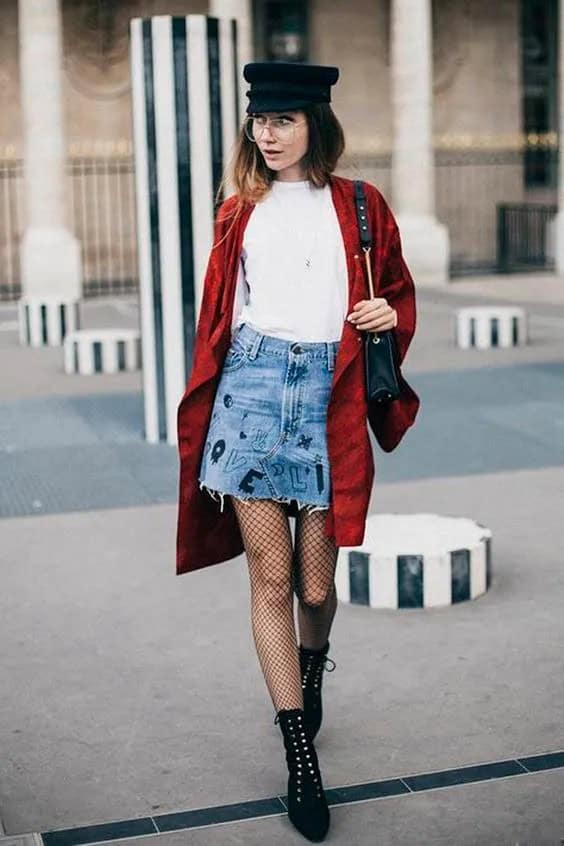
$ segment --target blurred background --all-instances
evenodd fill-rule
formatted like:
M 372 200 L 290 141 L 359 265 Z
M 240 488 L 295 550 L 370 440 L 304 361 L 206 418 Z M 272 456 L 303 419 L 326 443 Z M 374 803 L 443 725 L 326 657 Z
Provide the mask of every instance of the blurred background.
M 245 49 L 257 60 L 280 60 L 340 65 L 341 78 L 333 93 L 333 106 L 345 129 L 348 147 L 338 172 L 371 180 L 393 204 L 391 165 L 393 146 L 390 31 L 392 2 L 302 0 L 242 0 L 209 4 L 195 0 L 62 0 L 62 47 L 59 59 L 63 76 L 67 195 L 71 229 L 81 243 L 85 296 L 135 291 L 138 281 L 135 244 L 129 32 L 129 19 L 164 14 L 224 14 L 238 17 L 242 65 Z M 493 5 L 485 0 L 429 0 L 432 22 L 432 136 L 436 218 L 447 227 L 450 241 L 450 276 L 528 269 L 550 269 L 555 265 L 550 223 L 556 213 L 558 144 L 557 35 L 557 0 L 501 0 Z M 20 291 L 18 245 L 25 223 L 22 198 L 22 161 L 25 145 L 18 66 L 18 7 L 17 0 L 2 0 L 0 14 L 0 300 L 16 300 Z

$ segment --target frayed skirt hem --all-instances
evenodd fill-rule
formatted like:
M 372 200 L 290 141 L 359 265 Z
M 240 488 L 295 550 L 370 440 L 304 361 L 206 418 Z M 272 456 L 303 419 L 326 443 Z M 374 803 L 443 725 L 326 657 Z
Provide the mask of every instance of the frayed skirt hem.
M 307 513 L 323 510 L 328 510 L 330 505 L 320 505 L 309 503 L 305 503 L 295 498 L 273 496 L 266 498 L 240 497 L 210 488 L 204 482 L 200 481 L 199 484 L 200 490 L 204 490 L 216 501 L 221 501 L 220 513 L 223 513 L 224 507 L 224 496 L 229 495 L 236 499 L 244 504 L 249 504 L 253 502 L 261 501 L 267 499 L 287 504 L 296 502 L 298 510 L 306 509 Z

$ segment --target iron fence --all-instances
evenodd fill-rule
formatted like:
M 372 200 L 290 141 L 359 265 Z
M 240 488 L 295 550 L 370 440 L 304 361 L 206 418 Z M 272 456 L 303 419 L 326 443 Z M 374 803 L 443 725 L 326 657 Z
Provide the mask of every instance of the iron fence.
M 517 204 L 523 209 L 519 234 L 520 246 L 513 245 L 514 251 L 529 254 L 528 269 L 553 269 L 554 261 L 550 223 L 555 211 L 558 149 L 524 149 L 483 150 L 479 149 L 456 150 L 440 149 L 435 151 L 435 187 L 436 217 L 448 228 L 450 244 L 450 276 L 505 272 L 513 267 L 500 251 L 499 228 L 499 208 Z M 364 178 L 378 186 L 389 202 L 391 198 L 391 155 L 349 156 L 343 160 L 342 174 L 355 178 Z M 538 222 L 534 209 L 538 204 L 546 209 L 542 220 L 546 231 L 546 249 L 541 250 L 533 246 L 539 237 Z M 537 174 L 536 185 L 525 185 L 525 172 Z
M 436 215 L 448 227 L 450 240 L 450 274 L 454 276 L 478 273 L 506 272 L 511 269 L 550 268 L 554 266 L 551 220 L 555 212 L 558 151 L 554 149 L 539 151 L 531 171 L 532 151 L 525 150 L 436 150 L 435 158 Z M 134 292 L 138 287 L 133 158 L 130 151 L 124 154 L 71 155 L 67 165 L 68 191 L 71 229 L 81 243 L 85 296 Z M 0 300 L 14 300 L 20 296 L 19 243 L 23 228 L 23 163 L 18 158 L 0 158 Z M 338 173 L 353 178 L 363 178 L 377 185 L 387 199 L 391 198 L 391 155 L 383 154 L 347 155 L 341 161 Z M 550 176 L 549 185 L 525 186 L 525 172 Z M 508 208 L 521 208 L 518 229 L 509 215 Z M 543 206 L 541 224 L 535 208 Z M 527 261 L 514 261 L 511 257 L 527 256 Z
M 131 155 L 115 156 L 71 156 L 66 167 L 70 228 L 81 244 L 83 275 L 83 291 L 85 297 L 134 292 L 138 287 L 134 185 L 134 167 Z M 0 159 L 0 300 L 15 300 L 21 295 L 19 245 L 24 225 L 23 200 L 23 162 L 18 159 Z
M 554 243 L 552 223 L 557 211 L 557 205 L 529 204 L 503 204 L 498 207 L 498 225 L 497 229 L 498 245 L 498 268 L 500 272 L 516 272 L 539 268 L 554 269 Z

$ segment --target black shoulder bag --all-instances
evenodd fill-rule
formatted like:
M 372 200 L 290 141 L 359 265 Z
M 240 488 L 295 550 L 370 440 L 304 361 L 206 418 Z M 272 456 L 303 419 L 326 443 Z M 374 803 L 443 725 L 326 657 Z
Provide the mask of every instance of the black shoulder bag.
M 371 331 L 366 331 L 364 341 L 364 352 L 366 383 L 366 396 L 368 402 L 387 403 L 400 397 L 398 355 L 396 342 L 393 330 L 387 330 L 378 333 Z M 371 300 L 375 297 L 370 259 L 370 252 L 373 244 L 372 237 L 368 224 L 367 206 L 363 183 L 359 180 L 354 180 L 356 210 L 360 236 L 361 249 L 364 253 Z

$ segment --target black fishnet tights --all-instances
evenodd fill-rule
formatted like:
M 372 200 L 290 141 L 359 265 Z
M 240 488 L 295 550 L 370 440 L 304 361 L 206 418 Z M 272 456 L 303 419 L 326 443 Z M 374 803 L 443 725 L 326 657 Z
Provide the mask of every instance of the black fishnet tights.
M 324 533 L 326 512 L 300 510 L 296 519 L 295 548 L 293 548 L 289 523 L 284 504 L 268 499 L 242 502 L 232 497 L 248 561 L 251 592 L 251 619 L 253 635 L 261 668 L 275 709 L 304 708 L 294 614 L 294 590 L 298 598 L 298 619 L 301 642 L 307 648 L 320 648 L 326 643 L 337 606 L 334 575 L 338 549 Z

